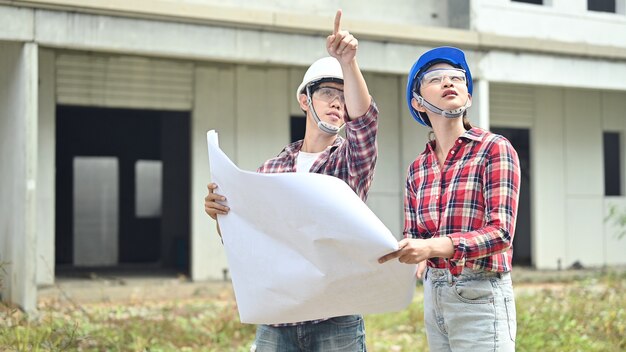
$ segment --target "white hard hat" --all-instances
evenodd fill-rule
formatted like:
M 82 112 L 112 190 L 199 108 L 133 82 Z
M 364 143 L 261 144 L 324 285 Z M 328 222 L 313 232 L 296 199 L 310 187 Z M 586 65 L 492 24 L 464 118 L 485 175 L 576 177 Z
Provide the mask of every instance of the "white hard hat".
M 306 86 L 311 83 L 326 79 L 331 80 L 339 80 L 343 83 L 343 73 L 339 62 L 334 57 L 324 57 L 316 61 L 307 69 L 302 82 L 296 90 L 296 98 L 299 102 L 299 97 L 303 92 Z

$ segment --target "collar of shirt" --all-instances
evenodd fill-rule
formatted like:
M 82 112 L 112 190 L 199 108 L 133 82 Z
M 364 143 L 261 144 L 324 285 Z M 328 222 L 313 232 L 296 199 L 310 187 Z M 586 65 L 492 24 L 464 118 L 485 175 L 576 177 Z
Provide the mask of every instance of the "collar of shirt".
M 297 141 L 289 144 L 285 147 L 283 151 L 290 155 L 295 157 L 295 156 L 300 150 L 303 144 L 304 140 L 299 140 Z M 334 142 L 331 146 L 326 147 L 325 151 L 326 150 L 333 147 L 338 146 L 342 143 L 343 139 L 343 137 L 339 136 L 338 135 Z
M 483 140 L 483 139 L 487 133 L 484 129 L 473 127 L 469 130 L 467 130 L 458 138 L 466 139 L 466 140 L 479 142 Z M 430 153 L 435 153 L 435 147 L 437 141 L 433 140 L 427 143 L 427 151 Z

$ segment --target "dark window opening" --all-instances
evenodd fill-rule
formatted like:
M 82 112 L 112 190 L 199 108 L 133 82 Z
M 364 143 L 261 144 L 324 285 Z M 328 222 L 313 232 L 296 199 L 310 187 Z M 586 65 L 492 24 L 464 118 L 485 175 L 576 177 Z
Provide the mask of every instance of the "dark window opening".
M 591 11 L 605 12 L 612 13 L 616 13 L 616 1 L 614 0 L 588 0 L 588 10 Z
M 509 140 L 517 152 L 519 158 L 521 173 L 521 180 L 518 209 L 516 226 L 513 245 L 513 265 L 533 266 L 532 249 L 532 242 L 531 229 L 532 231 L 531 204 L 531 181 L 530 162 L 531 158 L 530 151 L 530 133 L 529 129 L 512 128 L 501 128 L 493 127 L 492 132 L 502 135 Z
M 56 140 L 56 169 L 55 244 L 56 270 L 60 272 L 99 268 L 106 270 L 122 268 L 173 270 L 184 273 L 189 273 L 190 243 L 190 133 L 191 129 L 189 112 L 90 107 L 59 105 L 57 109 Z M 89 253 L 106 252 L 101 258 L 90 258 Z M 99 239 L 99 243 L 92 242 L 91 238 Z
M 294 142 L 298 140 L 304 139 L 306 123 L 306 116 L 290 116 L 290 132 L 291 142 Z
M 511 0 L 514 2 L 519 2 L 532 4 L 543 5 L 543 0 Z
M 615 132 L 604 132 L 603 140 L 604 156 L 604 167 L 605 189 L 605 195 L 610 196 L 618 196 L 622 195 L 621 184 L 622 177 L 621 174 L 622 167 L 621 166 L 621 155 L 620 151 L 621 147 L 620 138 L 620 134 Z

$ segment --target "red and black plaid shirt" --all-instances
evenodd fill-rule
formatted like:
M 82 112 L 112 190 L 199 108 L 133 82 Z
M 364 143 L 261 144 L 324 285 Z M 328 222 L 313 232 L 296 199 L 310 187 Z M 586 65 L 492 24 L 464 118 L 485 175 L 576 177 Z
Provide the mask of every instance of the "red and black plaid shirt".
M 378 110 L 373 100 L 367 112 L 361 117 L 353 119 L 345 124 L 346 138 L 338 136 L 333 144 L 327 147 L 324 151 L 315 161 L 311 167 L 310 172 L 334 176 L 346 182 L 365 203 L 373 177 L 377 156 L 377 146 L 376 141 L 378 122 Z M 304 140 L 300 140 L 286 146 L 278 156 L 267 161 L 256 171 L 262 173 L 274 173 L 295 172 L 297 156 Z
M 409 167 L 406 185 L 405 202 L 405 218 L 404 237 L 409 238 L 426 238 L 447 236 L 451 238 L 454 245 L 454 254 L 451 259 L 435 258 L 428 259 L 428 265 L 437 268 L 448 268 L 453 275 L 459 275 L 464 267 L 479 270 L 498 272 L 509 272 L 512 267 L 512 247 L 518 203 L 520 182 L 520 168 L 517 154 L 508 140 L 501 136 L 477 128 L 473 128 L 459 137 L 447 156 L 442 170 L 440 169 L 435 152 L 435 141 L 429 142 L 425 150 Z

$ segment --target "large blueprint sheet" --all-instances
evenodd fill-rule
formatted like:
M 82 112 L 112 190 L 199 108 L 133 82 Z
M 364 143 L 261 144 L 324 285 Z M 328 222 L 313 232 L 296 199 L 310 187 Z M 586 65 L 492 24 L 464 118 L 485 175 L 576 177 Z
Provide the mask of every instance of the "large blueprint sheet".
M 397 241 L 386 227 L 349 187 L 346 183 L 334 177 L 312 173 L 263 174 L 239 170 L 218 146 L 217 132 L 209 131 L 207 137 L 212 181 L 219 185 L 217 192 L 226 197 L 230 213 L 218 216 L 240 316 L 241 323 L 268 324 L 296 322 L 352 314 L 378 313 L 401 310 L 410 304 L 415 290 L 415 266 L 403 264 L 395 260 L 380 265 L 376 259 L 398 248 Z

